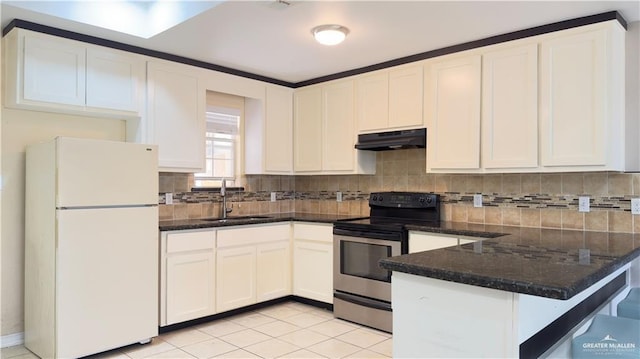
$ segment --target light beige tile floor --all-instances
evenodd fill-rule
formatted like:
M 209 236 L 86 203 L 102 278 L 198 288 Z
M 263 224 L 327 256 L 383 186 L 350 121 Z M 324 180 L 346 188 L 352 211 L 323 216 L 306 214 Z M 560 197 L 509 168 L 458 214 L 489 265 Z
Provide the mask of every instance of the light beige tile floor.
M 332 312 L 292 301 L 280 304 L 195 326 L 162 334 L 154 339 L 150 344 L 129 346 L 93 356 L 90 359 L 193 358 L 392 358 L 392 339 L 391 334 L 379 331 L 334 318 Z M 38 358 L 22 346 L 17 346 L 2 349 L 0 355 L 1 359 L 27 359 Z

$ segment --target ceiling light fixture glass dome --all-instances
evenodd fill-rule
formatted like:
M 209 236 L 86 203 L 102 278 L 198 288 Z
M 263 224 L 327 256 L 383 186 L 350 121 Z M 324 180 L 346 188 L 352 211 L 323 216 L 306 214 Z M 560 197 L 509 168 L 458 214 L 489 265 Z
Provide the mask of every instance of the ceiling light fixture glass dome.
M 332 24 L 327 25 L 322 25 L 314 27 L 311 32 L 316 40 L 321 44 L 330 46 L 338 44 L 342 42 L 346 37 L 349 31 L 346 27 L 340 25 Z

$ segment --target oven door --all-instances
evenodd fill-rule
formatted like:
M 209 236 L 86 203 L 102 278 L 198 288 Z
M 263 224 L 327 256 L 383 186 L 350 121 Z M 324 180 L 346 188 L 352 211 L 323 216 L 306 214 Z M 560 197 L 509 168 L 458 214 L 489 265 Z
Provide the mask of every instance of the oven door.
M 401 254 L 401 240 L 387 240 L 374 238 L 358 237 L 334 233 L 334 290 L 376 299 L 384 301 L 391 302 L 391 271 L 380 268 L 378 264 L 380 259 Z

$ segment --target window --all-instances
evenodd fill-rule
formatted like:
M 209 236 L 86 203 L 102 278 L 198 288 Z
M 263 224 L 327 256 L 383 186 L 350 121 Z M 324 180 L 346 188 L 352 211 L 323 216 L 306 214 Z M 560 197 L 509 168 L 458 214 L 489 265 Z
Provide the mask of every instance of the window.
M 227 180 L 227 186 L 239 186 L 240 157 L 240 139 L 239 135 L 242 119 L 244 99 L 236 96 L 212 92 L 207 92 L 206 130 L 204 139 L 206 148 L 206 166 L 204 172 L 194 174 L 195 187 L 220 187 L 222 178 Z

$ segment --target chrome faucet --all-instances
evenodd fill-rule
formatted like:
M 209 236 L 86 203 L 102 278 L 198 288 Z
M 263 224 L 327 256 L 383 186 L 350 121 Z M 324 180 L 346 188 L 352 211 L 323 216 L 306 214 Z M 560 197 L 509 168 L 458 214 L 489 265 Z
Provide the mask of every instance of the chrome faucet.
M 226 179 L 222 178 L 221 183 L 220 194 L 223 200 L 222 207 L 222 218 L 225 219 L 227 218 L 227 214 L 232 212 L 233 208 L 233 204 L 231 208 L 227 208 L 226 184 Z

